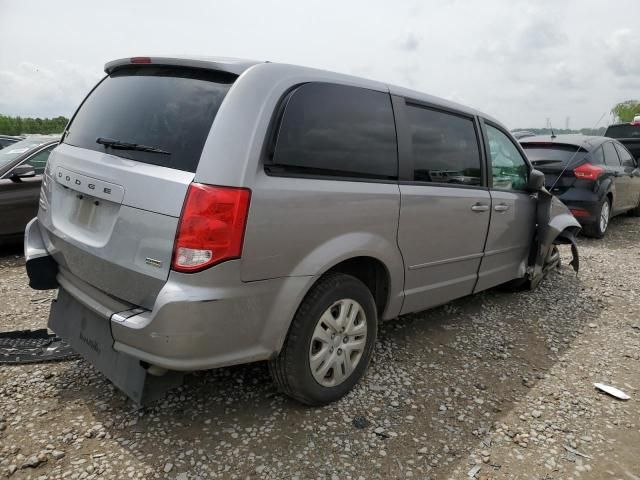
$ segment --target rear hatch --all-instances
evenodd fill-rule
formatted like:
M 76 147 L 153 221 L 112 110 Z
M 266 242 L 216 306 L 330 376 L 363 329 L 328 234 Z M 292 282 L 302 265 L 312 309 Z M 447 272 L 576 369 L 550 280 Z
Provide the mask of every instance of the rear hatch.
M 53 255 L 61 266 L 83 280 L 108 294 L 135 305 L 150 308 L 169 275 L 177 226 L 188 187 L 194 176 L 206 140 L 217 112 L 236 76 L 228 73 L 181 67 L 146 65 L 130 65 L 113 71 L 90 93 L 77 112 L 49 161 L 39 219 L 49 233 Z
M 529 143 L 523 142 L 522 146 L 534 168 L 545 174 L 545 184 L 546 188 L 556 195 L 560 195 L 575 184 L 576 179 L 573 173 L 574 169 L 587 161 L 588 152 L 585 150 L 574 145 L 553 143 Z

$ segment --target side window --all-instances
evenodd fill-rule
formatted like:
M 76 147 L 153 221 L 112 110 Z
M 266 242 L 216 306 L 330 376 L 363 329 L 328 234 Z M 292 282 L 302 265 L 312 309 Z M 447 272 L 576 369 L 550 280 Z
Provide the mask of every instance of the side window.
M 468 185 L 482 185 L 481 166 L 481 161 L 476 132 L 473 120 L 465 117 L 413 105 L 407 105 L 407 117 L 410 130 L 414 170 L 413 177 L 414 181 Z
M 494 127 L 487 124 L 486 127 L 491 159 L 493 184 L 493 189 L 510 190 L 525 190 L 528 178 L 528 167 L 520 152 L 506 134 Z
M 621 160 L 622 165 L 626 167 L 634 167 L 635 165 L 634 159 L 632 156 L 625 148 L 618 144 L 614 144 L 617 151 Z
M 34 167 L 35 172 L 39 175 L 43 173 L 46 166 L 46 164 L 51 152 L 56 145 L 55 144 L 47 148 L 34 155 L 25 162 L 26 163 Z
M 608 142 L 603 145 L 603 147 L 605 160 L 605 164 L 609 166 L 616 167 L 621 166 L 620 160 L 617 153 L 615 148 L 612 142 Z
M 397 179 L 398 164 L 395 126 L 390 96 L 386 93 L 355 87 L 321 83 L 310 83 L 301 86 L 293 92 L 286 105 L 280 125 L 271 163 L 266 165 L 267 172 L 276 173 L 279 167 L 289 172 L 310 175 L 322 175 L 390 180 Z
M 599 165 L 601 165 L 605 163 L 604 158 L 604 154 L 603 149 L 604 148 L 600 147 L 593 151 L 591 155 L 591 159 L 592 163 Z

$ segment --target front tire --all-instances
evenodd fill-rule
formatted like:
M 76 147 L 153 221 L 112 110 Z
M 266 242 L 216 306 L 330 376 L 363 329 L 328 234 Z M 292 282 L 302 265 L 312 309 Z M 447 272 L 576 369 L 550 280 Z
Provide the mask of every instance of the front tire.
M 269 362 L 270 372 L 280 390 L 289 396 L 305 404 L 313 406 L 325 405 L 337 400 L 349 392 L 364 375 L 372 355 L 377 333 L 377 314 L 375 302 L 369 289 L 355 277 L 339 273 L 330 273 L 320 279 L 307 294 L 297 311 L 280 354 Z
M 600 239 L 604 237 L 606 233 L 611 216 L 611 202 L 608 196 L 604 200 L 600 205 L 597 214 L 597 221 L 591 224 L 584 225 L 583 232 L 586 236 Z

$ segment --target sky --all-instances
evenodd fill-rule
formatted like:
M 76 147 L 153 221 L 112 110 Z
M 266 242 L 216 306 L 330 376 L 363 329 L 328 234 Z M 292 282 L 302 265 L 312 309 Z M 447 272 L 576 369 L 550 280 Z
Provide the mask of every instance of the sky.
M 103 64 L 115 58 L 160 54 L 186 54 L 235 57 L 298 64 L 366 77 L 414 89 L 471 106 L 497 118 L 509 127 L 545 127 L 548 119 L 555 128 L 565 128 L 568 116 L 570 128 L 595 128 L 611 122 L 610 110 L 617 102 L 640 97 L 640 28 L 636 27 L 640 12 L 640 0 L 478 0 L 312 1 L 290 0 L 273 1 L 119 0 L 0 0 L 0 114 L 43 117 L 70 116 L 92 86 L 103 76 Z

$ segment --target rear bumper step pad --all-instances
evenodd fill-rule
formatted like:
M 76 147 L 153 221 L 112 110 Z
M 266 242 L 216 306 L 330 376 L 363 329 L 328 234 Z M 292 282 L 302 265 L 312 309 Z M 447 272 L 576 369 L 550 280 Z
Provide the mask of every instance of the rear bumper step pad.
M 66 341 L 77 352 L 110 380 L 116 386 L 135 402 L 141 405 L 163 397 L 166 391 L 182 384 L 183 373 L 170 371 L 161 376 L 150 375 L 137 358 L 114 350 L 110 321 L 100 316 L 80 303 L 64 289 L 60 287 L 57 299 L 52 304 L 48 325 L 50 329 Z

